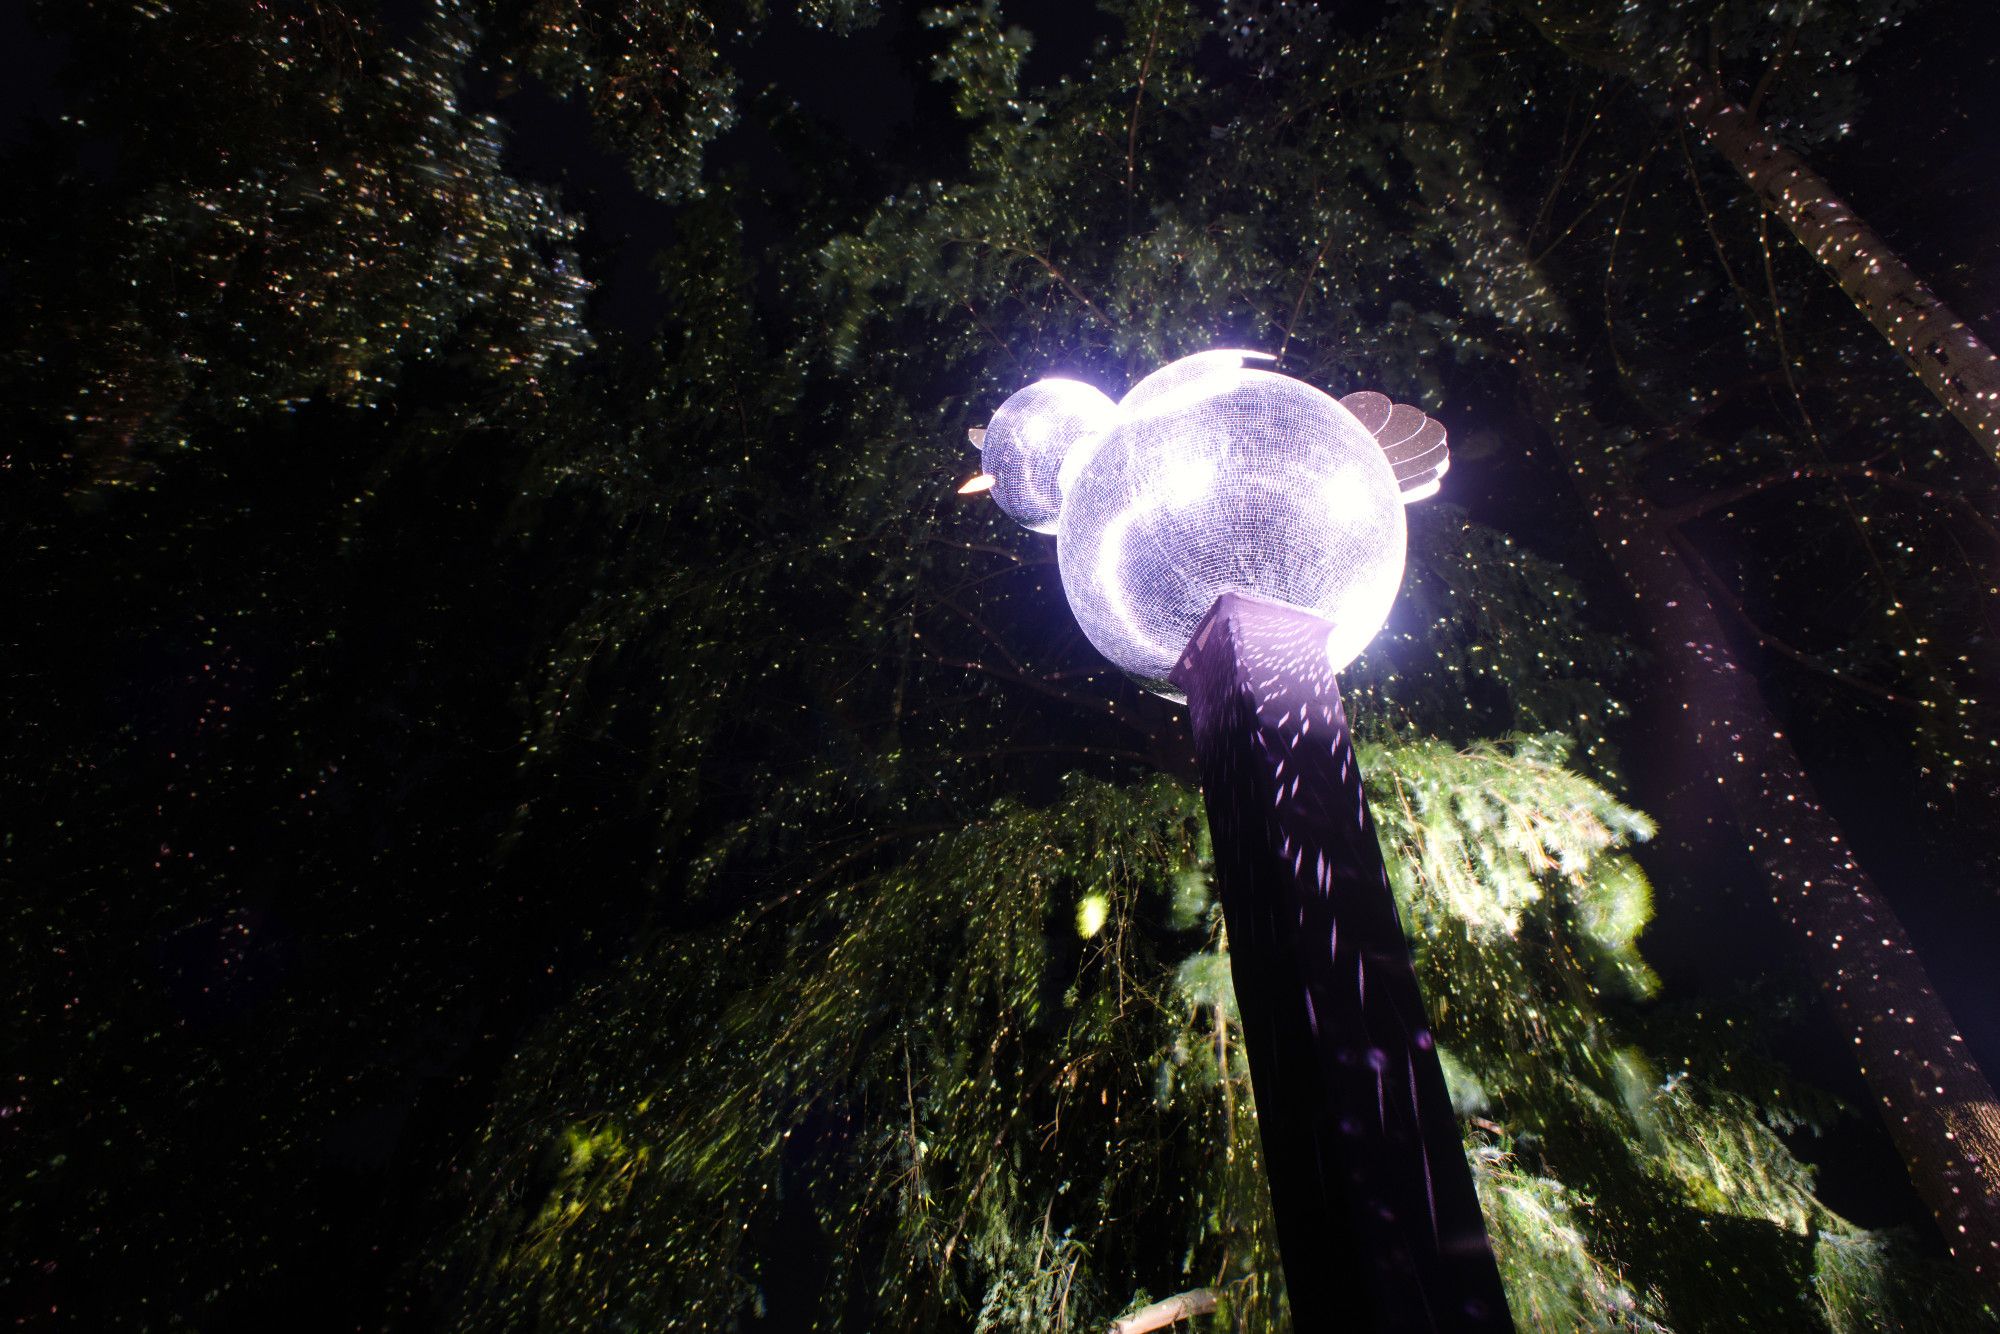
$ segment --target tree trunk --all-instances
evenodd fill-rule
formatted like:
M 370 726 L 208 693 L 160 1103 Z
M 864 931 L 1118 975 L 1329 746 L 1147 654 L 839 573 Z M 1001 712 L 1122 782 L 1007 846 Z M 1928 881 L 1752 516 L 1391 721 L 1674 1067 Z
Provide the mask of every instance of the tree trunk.
M 1990 1293 L 2000 1294 L 2000 1101 L 1972 1058 L 1893 910 L 1855 859 L 1835 819 L 1823 809 L 1796 753 L 1767 707 L 1751 674 L 1736 663 L 1708 594 L 1677 548 L 1671 525 L 1619 478 L 1584 410 L 1556 405 L 1579 402 L 1585 385 L 1558 386 L 1532 353 L 1527 360 L 1558 451 L 1583 493 L 1604 549 L 1640 605 L 1638 617 L 1705 766 L 1768 879 L 1773 898 L 1838 1026 L 1847 1037 L 1913 1183 L 1937 1220 L 1949 1248 Z
M 1513 323 L 1521 325 L 1520 358 L 1556 451 L 1585 501 L 1603 549 L 1639 604 L 1637 616 L 1669 686 L 1676 692 L 1702 762 L 1769 881 L 1770 893 L 1836 1023 L 1852 1040 L 1855 1056 L 1915 1188 L 1933 1214 L 1951 1251 L 1989 1294 L 2000 1296 L 2000 1103 L 1937 994 L 1897 917 L 1848 849 L 1836 820 L 1821 807 L 1800 760 L 1764 702 L 1753 676 L 1736 663 L 1706 591 L 1674 544 L 1672 528 L 1640 494 L 1621 470 L 1617 436 L 1593 415 L 1595 395 L 1561 299 L 1530 256 L 1518 225 L 1444 122 L 1411 122 L 1404 147 L 1439 226 L 1468 256 L 1460 272 L 1475 296 L 1503 280 Z
M 1686 83 L 1674 91 L 1673 101 L 1692 126 L 1736 168 L 1760 199 L 1835 276 L 1843 289 L 1933 393 L 1989 453 L 2000 461 L 2000 358 L 1872 231 L 1798 154 L 1778 143 L 1715 84 Z

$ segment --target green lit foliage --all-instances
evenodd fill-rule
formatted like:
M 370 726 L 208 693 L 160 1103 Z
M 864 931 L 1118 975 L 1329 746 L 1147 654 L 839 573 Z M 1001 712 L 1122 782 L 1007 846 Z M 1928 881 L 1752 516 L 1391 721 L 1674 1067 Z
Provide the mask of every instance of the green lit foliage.
M 1616 1269 L 1592 1250 L 1588 1210 L 1560 1182 L 1518 1169 L 1499 1149 L 1485 1149 L 1480 1155 L 1476 1183 L 1489 1237 L 1501 1262 L 1511 1313 L 1518 1328 L 1575 1331 L 1663 1331 Z
M 1832 1334 L 1857 1334 L 1895 1327 L 1944 1330 L 1989 1328 L 1995 1323 L 1992 1309 L 1966 1296 L 1939 1261 L 1912 1254 L 1906 1243 L 1893 1235 L 1822 1233 L 1817 1240 L 1814 1265 L 1816 1289 L 1824 1306 Z
M 1284 1327 L 1221 922 L 1206 885 L 1198 797 L 1165 779 L 1125 787 L 1076 778 L 1050 806 L 1004 803 L 875 870 L 808 879 L 713 932 L 661 938 L 523 1052 L 471 1168 L 476 1211 L 440 1266 L 468 1284 L 467 1328 L 545 1328 L 604 1322 L 721 1329 L 757 1311 L 818 1328 L 1084 1329 L 1170 1290 L 1209 1285 L 1227 1298 L 1218 1329 Z M 1525 1328 L 1846 1329 L 1865 1293 L 1905 1290 L 1890 1330 L 1983 1328 L 1955 1280 L 1831 1214 L 1771 1124 L 1785 1115 L 1682 1069 L 1661 1075 L 1618 1014 L 1656 986 L 1634 943 L 1651 914 L 1649 886 L 1623 849 L 1651 824 L 1563 766 L 1566 744 L 1551 736 L 1459 750 L 1431 741 L 1368 746 L 1363 762 L 1510 1293 Z M 802 1305 L 771 1247 L 805 1216 L 832 1258 Z
M 1895 1240 L 1861 1232 L 1816 1200 L 1810 1174 L 1777 1132 L 1799 1127 L 1799 1106 L 1768 1073 L 1757 1097 L 1743 1081 L 1708 1078 L 1744 1061 L 1743 1053 L 1710 1047 L 1709 1064 L 1662 1071 L 1647 1054 L 1635 1005 L 1658 987 L 1636 944 L 1652 913 L 1650 885 L 1624 848 L 1653 832 L 1650 821 L 1563 767 L 1568 742 L 1552 736 L 1456 750 L 1433 742 L 1366 748 L 1361 757 L 1400 906 L 1415 949 L 1457 1106 L 1468 1117 L 1469 1148 L 1516 1317 L 1526 1328 L 1839 1329 L 1853 1307 L 1844 1290 L 1911 1283 L 1924 1294 L 1895 1307 L 1901 1329 L 1981 1328 L 1993 1322 L 1954 1275 L 1897 1254 Z M 1822 1269 L 1836 1262 L 1874 1265 L 1865 1278 Z
M 1370 384 L 1446 409 L 1512 392 L 1511 331 L 1572 328 L 1603 303 L 1633 410 L 1609 440 L 1670 500 L 1799 459 L 1812 378 L 1741 433 L 1707 416 L 1784 377 L 1756 280 L 1804 285 L 1750 230 L 1625 173 L 1656 139 L 1636 115 L 1566 139 L 1597 89 L 1498 10 L 1402 8 L 1365 39 L 1294 4 L 1231 2 L 1225 42 L 1202 4 L 1112 3 L 1118 32 L 1074 78 L 1024 85 L 1029 37 L 991 2 L 940 8 L 930 21 L 970 146 L 962 167 L 861 202 L 824 162 L 777 255 L 744 255 L 737 194 L 698 169 L 738 107 L 729 49 L 765 18 L 761 5 L 437 0 L 378 23 L 375 6 L 134 4 L 45 5 L 87 70 L 63 153 L 118 125 L 119 171 L 45 174 L 9 221 L 10 385 L 54 448 L 6 475 L 36 481 L 14 626 L 22 694 L 6 732 L 9 810 L 75 813 L 0 840 L 18 918 L 6 941 L 25 1172 L 8 1240 L 70 1281 L 148 1257 L 170 1292 L 100 1285 L 76 1311 L 230 1324 L 325 1254 L 327 1161 L 450 1081 L 461 1107 L 429 1147 L 483 1114 L 477 1062 L 549 1005 L 451 1184 L 434 1290 L 465 1327 L 727 1328 L 752 1318 L 853 1328 L 1081 1329 L 1188 1285 L 1220 1290 L 1219 1329 L 1283 1327 L 1252 1105 L 1194 795 L 1181 716 L 1104 669 L 1070 626 L 1047 546 L 949 489 L 971 467 L 963 433 L 1024 379 L 1062 368 L 1117 389 L 1167 357 L 1214 341 L 1262 345 L 1335 392 Z M 1523 1322 L 1551 1329 L 1975 1329 L 1984 1317 L 1908 1249 L 1833 1218 L 1781 1138 L 1802 1120 L 1723 1020 L 1659 1023 L 1639 942 L 1651 895 L 1627 845 L 1648 826 L 1605 791 L 1625 648 L 1581 615 L 1576 584 L 1518 541 L 1442 508 L 1414 517 L 1410 579 L 1395 622 L 1346 682 L 1496 1239 Z M 579 94 L 646 189 L 684 201 L 660 269 L 670 318 L 650 348 L 588 347 L 572 217 L 502 168 L 499 127 L 460 95 L 485 61 Z M 1911 459 L 1904 492 L 1953 475 L 1913 422 L 1851 412 L 1879 368 L 1835 336 L 1810 413 L 1836 452 L 1880 432 Z M 1849 530 L 1827 495 L 1762 521 L 1802 567 Z M 1881 624 L 1825 647 L 1828 659 L 1921 680 Z M 63 509 L 72 480 L 143 476 L 85 521 Z M 1487 249 L 1519 217 L 1557 287 Z M 396 1216 L 431 1163 L 403 1148 L 378 1212 Z M 1871 598 L 1919 569 L 1905 512 Z M 634 919 L 653 924 L 620 966 L 570 998 L 574 962 L 618 959 Z M 127 997 L 78 999 L 88 978 L 136 979 Z M 1629 216 L 1619 246 L 1569 219 Z M 808 22 L 866 19 L 866 5 L 818 4 Z M 1461 101 L 1428 102 L 1440 66 Z
M 608 1321 L 716 1329 L 785 1298 L 764 1246 L 788 1209 L 808 1209 L 831 1249 L 831 1269 L 807 1303 L 829 1327 L 864 1309 L 866 1327 L 1055 1330 L 1100 1326 L 1139 1281 L 1229 1286 L 1254 1329 L 1268 1322 L 1268 1237 L 1241 1049 L 1231 1039 L 1226 992 L 1175 968 L 1212 931 L 1212 914 L 1187 899 L 1201 853 L 1198 797 L 1163 780 L 1126 788 L 1080 778 L 1041 810 L 1005 803 L 885 868 L 781 897 L 716 932 L 664 938 L 524 1055 L 481 1152 L 480 1209 L 456 1258 L 478 1257 L 467 1325 L 514 1328 Z
M 1516 1315 L 1529 1328 L 1683 1328 L 1845 1329 L 1857 1304 L 1848 1292 L 1911 1285 L 1914 1294 L 1878 1308 L 1881 1329 L 1988 1328 L 1994 1314 L 1970 1297 L 1956 1274 L 1904 1253 L 1895 1238 L 1861 1232 L 1815 1198 L 1811 1173 L 1781 1137 L 1834 1110 L 1797 1091 L 1710 1018 L 1703 1060 L 1663 1071 L 1647 1053 L 1648 1027 L 1634 1008 L 1659 986 L 1636 944 L 1652 913 L 1650 885 L 1624 847 L 1651 834 L 1651 822 L 1563 767 L 1568 742 L 1553 736 L 1454 750 L 1431 742 L 1366 750 L 1362 758 L 1399 901 L 1415 947 L 1458 1106 L 1470 1116 L 1470 1149 Z M 1731 1077 L 1732 1066 L 1759 1070 L 1757 1081 Z
M 1565 876 L 1574 884 L 1585 938 L 1621 962 L 1652 911 L 1645 881 L 1627 861 L 1596 865 L 1606 849 L 1652 836 L 1653 824 L 1564 767 L 1569 742 L 1559 735 L 1519 739 L 1505 749 L 1484 742 L 1461 752 L 1436 742 L 1420 742 L 1400 748 L 1380 831 L 1386 845 L 1402 847 L 1407 855 L 1394 859 L 1392 877 L 1412 931 L 1429 939 L 1454 920 L 1477 932 L 1517 935 L 1523 911 L 1543 898 L 1543 880 L 1550 875 Z M 1363 771 L 1373 771 L 1381 750 L 1370 747 L 1362 750 Z

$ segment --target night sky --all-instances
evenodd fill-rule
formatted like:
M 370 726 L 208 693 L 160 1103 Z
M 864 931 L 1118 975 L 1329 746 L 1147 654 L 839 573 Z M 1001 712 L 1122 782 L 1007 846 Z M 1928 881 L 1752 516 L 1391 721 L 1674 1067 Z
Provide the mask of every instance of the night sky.
M 631 888 L 612 892 L 520 953 L 518 984 L 500 967 L 464 1011 L 413 1023 L 406 1104 L 388 1100 L 342 1121 L 323 1148 L 345 1168 L 310 1204 L 321 1216 L 303 1229 L 365 1234 L 377 1209 L 409 1211 L 342 1255 L 373 1253 L 333 1301 L 329 1328 L 421 1324 L 421 1314 L 388 1314 L 435 1206 L 425 1174 L 457 1154 L 483 1113 L 499 1069 L 521 1038 L 571 996 L 571 978 L 609 969 L 652 909 Z M 2000 336 L 2000 61 L 1979 33 L 1991 25 L 1986 0 L 1952 0 L 1924 8 L 1865 59 L 1863 111 L 1849 134 L 1815 157 L 1824 174 L 1991 344 Z M 805 190 L 768 126 L 788 114 L 866 174 L 858 194 L 952 173 L 967 144 L 946 90 L 925 72 L 940 39 L 917 20 L 923 5 L 895 0 L 875 25 L 843 37 L 814 29 L 781 3 L 763 31 L 730 49 L 748 114 L 710 150 L 710 175 L 740 181 L 745 248 L 754 259 L 787 251 L 790 206 Z M 2000 973 L 1992 963 L 2000 916 L 1991 832 L 1936 804 L 1898 768 L 1897 715 L 1884 712 L 1877 727 L 1832 734 L 1806 727 L 1795 739 L 1823 796 L 1899 912 L 1981 1065 L 2000 1072 Z M 1649 697 L 1642 668 L 1622 736 L 1627 800 L 1656 817 L 1663 833 L 1641 857 L 1659 890 L 1659 913 L 1644 942 L 1676 1003 L 1766 977 L 1786 947 L 1761 898 L 1754 864 L 1733 839 L 1716 835 L 1725 817 L 1695 758 L 1668 742 L 1667 701 Z M 504 163 L 521 178 L 555 188 L 564 207 L 587 221 L 575 245 L 592 290 L 587 320 L 608 355 L 645 346 L 672 311 L 654 261 L 707 215 L 643 193 L 618 155 L 592 139 L 589 111 L 532 80 L 511 80 L 475 69 L 464 98 L 505 125 Z M 1617 603 L 1616 579 L 1593 554 L 1588 533 L 1543 522 L 1560 467 L 1518 421 L 1480 419 L 1481 403 L 1454 403 L 1440 414 L 1461 446 L 1443 498 L 1569 569 L 1601 607 Z M 1930 1225 L 1873 1120 L 1849 1117 L 1819 1140 L 1797 1135 L 1797 1150 L 1818 1167 L 1825 1200 L 1863 1226 Z M 0 6 L 0 150 L 16 154 L 67 112 L 74 54 L 14 6 Z M 1005 14 L 1036 35 L 1026 77 L 1031 86 L 1079 69 L 1114 24 L 1068 0 L 1007 0 Z M 1786 1058 L 1801 1076 L 1861 1106 L 1867 1093 L 1831 1029 L 1795 1017 L 1781 1021 Z M 1808 690 L 1781 655 L 1745 645 L 1782 715 Z M 192 937 L 159 945 L 164 970 L 201 976 L 208 946 Z M 82 166 L 118 178 L 122 139 L 117 127 L 101 127 L 105 142 Z M 1336 7 L 1339 22 L 1365 30 L 1386 7 L 1370 2 Z M 291 945 L 257 964 L 282 989 Z M 775 308 L 786 299 L 771 271 L 759 273 L 759 297 Z M 35 1284 L 16 1283 L 10 1296 L 32 1322 Z M 1990 689 L 2000 685 L 1992 642 L 1981 645 Z M 227 1023 L 202 1009 L 221 1002 L 190 998 L 195 1022 Z M 38 892 L 27 878 L 0 881 L 5 894 Z M 223 1006 L 261 1004 L 260 982 Z M 389 3 L 386 22 L 410 22 L 405 4 Z M 1705 553 L 1724 565 L 1742 554 L 1724 549 Z M 382 836 L 356 824 L 356 842 Z

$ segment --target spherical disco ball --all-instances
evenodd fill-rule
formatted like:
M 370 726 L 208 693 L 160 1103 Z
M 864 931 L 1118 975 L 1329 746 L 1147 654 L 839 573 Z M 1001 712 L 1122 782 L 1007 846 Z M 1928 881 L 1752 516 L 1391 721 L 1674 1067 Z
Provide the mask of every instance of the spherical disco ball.
M 1405 519 L 1394 472 L 1375 436 L 1332 397 L 1291 377 L 1242 365 L 1243 353 L 1208 353 L 1175 362 L 1137 383 L 1119 406 L 1115 422 L 1061 487 L 1057 553 L 1064 590 L 1087 637 L 1107 658 L 1159 693 L 1179 697 L 1165 681 L 1201 618 L 1223 591 L 1246 591 L 1294 605 L 1332 622 L 1327 652 L 1335 671 L 1345 667 L 1382 627 L 1400 584 L 1406 547 Z
M 1002 510 L 1033 532 L 1055 533 L 1061 505 L 1058 472 L 1064 460 L 1107 432 L 1119 410 L 1110 398 L 1092 385 L 1061 378 L 1048 378 L 1017 391 L 996 411 L 981 441 L 982 470 L 996 478 L 992 493 Z

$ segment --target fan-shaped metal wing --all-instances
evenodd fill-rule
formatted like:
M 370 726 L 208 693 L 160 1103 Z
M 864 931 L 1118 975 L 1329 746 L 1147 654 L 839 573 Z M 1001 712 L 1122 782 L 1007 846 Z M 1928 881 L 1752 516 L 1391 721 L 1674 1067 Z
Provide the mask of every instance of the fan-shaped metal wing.
M 1375 435 L 1394 471 L 1403 503 L 1408 504 L 1437 493 L 1450 462 L 1444 425 L 1410 405 L 1393 403 L 1387 396 L 1375 391 L 1360 391 L 1343 397 L 1339 402 Z

